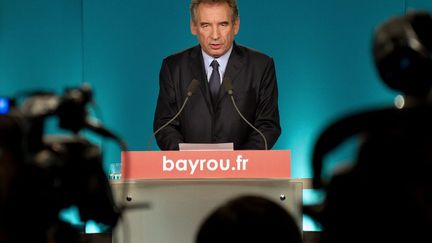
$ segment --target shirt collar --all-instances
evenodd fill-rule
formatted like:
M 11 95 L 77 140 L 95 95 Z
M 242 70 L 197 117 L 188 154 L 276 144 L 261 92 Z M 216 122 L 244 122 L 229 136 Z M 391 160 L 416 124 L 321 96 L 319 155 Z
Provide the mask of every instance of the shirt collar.
M 204 61 L 205 69 L 208 77 L 209 77 L 212 71 L 212 67 L 210 65 L 213 60 L 217 60 L 219 64 L 219 70 L 221 74 L 222 79 L 223 78 L 230 55 L 232 51 L 233 47 L 234 44 L 232 44 L 229 50 L 223 55 L 217 58 L 215 58 L 209 55 L 202 49 L 201 48 Z

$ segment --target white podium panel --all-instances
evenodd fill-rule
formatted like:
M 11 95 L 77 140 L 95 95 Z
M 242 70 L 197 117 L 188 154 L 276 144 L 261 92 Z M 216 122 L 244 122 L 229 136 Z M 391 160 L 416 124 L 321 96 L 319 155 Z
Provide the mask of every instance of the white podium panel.
M 291 181 L 287 179 L 232 179 L 228 180 L 222 179 L 207 179 L 205 180 L 140 180 L 112 181 L 111 185 L 117 202 L 125 202 L 132 206 L 147 203 L 151 206 L 147 209 L 132 209 L 126 212 L 114 231 L 113 238 L 114 243 L 122 242 L 126 238 L 128 243 L 193 243 L 198 230 L 204 219 L 214 210 L 223 203 L 235 197 L 242 195 L 254 195 L 263 196 L 281 205 L 289 211 L 302 230 L 302 183 Z M 123 194 L 124 183 L 128 183 L 130 201 L 122 198 Z

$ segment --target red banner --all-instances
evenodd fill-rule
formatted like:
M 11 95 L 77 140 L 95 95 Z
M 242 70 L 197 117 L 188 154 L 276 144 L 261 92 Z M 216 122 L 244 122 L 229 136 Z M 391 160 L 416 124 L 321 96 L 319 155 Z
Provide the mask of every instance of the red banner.
M 122 152 L 122 179 L 171 179 L 188 178 L 192 179 L 205 178 L 290 178 L 290 150 L 238 150 L 234 151 L 134 151 Z

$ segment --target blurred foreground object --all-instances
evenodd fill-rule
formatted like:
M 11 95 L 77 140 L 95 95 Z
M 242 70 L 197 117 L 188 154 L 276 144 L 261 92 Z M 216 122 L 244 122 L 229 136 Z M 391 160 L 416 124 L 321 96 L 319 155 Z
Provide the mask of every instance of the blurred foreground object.
M 236 243 L 240 242 L 257 243 L 261 243 L 265 242 L 272 243 L 301 243 L 302 241 L 299 228 L 292 217 L 283 207 L 272 201 L 261 196 L 245 195 L 230 200 L 219 207 L 207 217 L 201 226 L 197 235 L 196 243 Z
M 411 12 L 406 15 L 392 18 L 378 27 L 374 36 L 373 50 L 376 66 L 383 81 L 391 88 L 402 92 L 402 101 L 399 106 L 355 114 L 335 122 L 320 135 L 315 146 L 313 156 L 313 180 L 315 188 L 323 188 L 326 192 L 326 198 L 323 204 L 315 207 L 305 207 L 304 211 L 322 223 L 322 233 L 321 242 L 431 242 L 432 237 L 429 232 L 432 225 L 432 180 L 430 175 L 432 171 L 432 106 L 431 99 L 432 77 L 432 16 L 424 12 Z M 322 177 L 323 162 L 326 155 L 347 139 L 357 135 L 361 141 L 355 165 L 335 175 L 328 181 L 324 181 Z
M 79 242 L 79 232 L 70 225 L 60 220 L 59 215 L 60 210 L 74 205 L 79 209 L 81 221 L 93 220 L 111 228 L 115 226 L 119 216 L 119 211 L 114 203 L 110 186 L 102 167 L 102 161 L 100 149 L 78 134 L 82 129 L 89 129 L 103 136 L 110 137 L 114 135 L 100 125 L 90 122 L 87 118 L 87 105 L 92 99 L 92 93 L 90 87 L 84 85 L 76 89 L 67 89 L 61 97 L 52 93 L 36 92 L 27 97 L 20 107 L 11 106 L 0 115 L 0 242 L 32 242 L 36 243 L 51 242 Z M 59 127 L 71 131 L 73 135 L 67 136 L 44 136 L 44 123 L 47 117 L 58 117 Z

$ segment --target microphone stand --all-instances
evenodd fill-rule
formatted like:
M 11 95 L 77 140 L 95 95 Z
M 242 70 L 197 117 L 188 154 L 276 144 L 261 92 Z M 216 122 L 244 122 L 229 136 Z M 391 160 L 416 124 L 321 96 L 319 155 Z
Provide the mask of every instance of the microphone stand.
M 233 89 L 232 84 L 230 80 L 226 79 L 225 81 L 224 79 L 224 85 L 228 95 L 230 96 L 232 102 L 235 109 L 242 119 L 251 127 L 262 137 L 264 142 L 265 150 L 269 150 L 268 149 L 267 141 L 263 133 L 260 131 L 247 120 L 242 114 L 238 108 L 234 99 L 233 94 Z

